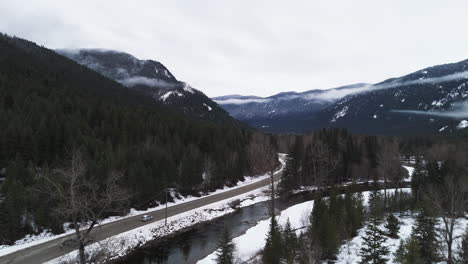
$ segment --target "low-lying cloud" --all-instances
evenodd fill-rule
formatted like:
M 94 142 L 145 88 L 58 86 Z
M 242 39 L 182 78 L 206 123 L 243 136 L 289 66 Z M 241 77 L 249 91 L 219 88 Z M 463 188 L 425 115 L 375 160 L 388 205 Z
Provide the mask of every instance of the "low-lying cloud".
M 393 88 L 401 86 L 413 85 L 418 84 L 434 84 L 457 80 L 466 79 L 468 78 L 468 71 L 462 71 L 464 72 L 459 72 L 443 76 L 437 77 L 424 78 L 413 80 L 406 81 L 402 81 L 398 79 L 394 81 L 387 83 L 375 85 L 370 88 L 373 89 L 382 89 Z
M 443 76 L 437 77 L 422 78 L 414 80 L 402 81 L 399 79 L 387 83 L 372 85 L 364 85 L 360 87 L 340 89 L 334 89 L 324 90 L 324 92 L 316 94 L 311 94 L 305 97 L 305 99 L 320 99 L 330 101 L 338 100 L 344 97 L 349 95 L 378 90 L 394 88 L 404 86 L 420 84 L 436 84 L 450 81 L 454 81 L 464 79 L 468 79 L 468 71 L 463 71 Z
M 149 78 L 142 76 L 135 76 L 129 78 L 118 80 L 120 83 L 128 87 L 131 87 L 137 85 L 144 85 L 152 87 L 165 88 L 172 88 L 176 86 L 176 84 L 170 83 L 166 81 L 159 79 Z
M 457 103 L 453 104 L 453 106 L 451 110 L 443 111 L 431 111 L 409 110 L 392 110 L 391 112 L 407 114 L 425 115 L 429 116 L 433 116 L 450 118 L 457 119 L 468 118 L 468 101 L 464 101 L 466 102 Z
M 334 89 L 326 90 L 326 92 L 316 95 L 315 98 L 321 98 L 325 100 L 337 100 L 342 98 L 348 95 L 355 94 L 372 91 L 395 88 L 405 86 L 420 84 L 436 84 L 446 82 L 459 80 L 464 79 L 468 79 L 468 71 L 463 71 L 443 76 L 437 77 L 422 78 L 414 80 L 403 81 L 399 79 L 386 83 L 379 84 L 373 85 L 367 85 L 360 87 L 356 88 L 342 89 Z
M 327 101 L 333 101 L 338 100 L 344 97 L 352 94 L 356 94 L 368 91 L 372 85 L 368 84 L 370 85 L 364 85 L 360 87 L 351 88 L 339 89 L 332 89 L 326 90 L 323 92 L 316 94 L 310 94 L 306 96 L 305 95 L 305 99 L 315 99 Z
M 375 85 L 369 84 L 362 84 L 364 85 L 348 88 L 339 88 L 324 90 L 318 92 L 291 94 L 281 96 L 274 99 L 270 98 L 247 99 L 237 98 L 222 100 L 215 101 L 220 104 L 233 104 L 238 105 L 252 103 L 267 103 L 273 100 L 291 100 L 299 98 L 306 100 L 318 100 L 332 102 L 350 95 L 385 89 L 389 89 L 404 86 L 420 84 L 436 84 L 450 81 L 454 81 L 464 79 L 468 79 L 468 71 L 464 71 L 438 77 L 421 78 L 414 80 L 403 81 L 399 79 L 389 82 Z M 416 113 L 426 114 L 426 111 L 411 110 L 407 110 Z M 438 113 L 430 112 L 435 115 Z
M 251 103 L 267 103 L 271 101 L 271 99 L 264 98 L 254 99 L 245 99 L 233 98 L 231 99 L 219 100 L 215 100 L 215 102 L 221 105 L 225 105 L 230 104 L 239 105 Z

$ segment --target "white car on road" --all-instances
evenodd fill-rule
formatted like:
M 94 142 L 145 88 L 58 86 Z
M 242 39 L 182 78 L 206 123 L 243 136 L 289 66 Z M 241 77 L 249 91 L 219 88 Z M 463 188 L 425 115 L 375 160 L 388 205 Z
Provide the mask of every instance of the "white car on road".
M 143 215 L 141 219 L 142 222 L 146 222 L 152 220 L 153 218 L 153 216 L 149 215 Z

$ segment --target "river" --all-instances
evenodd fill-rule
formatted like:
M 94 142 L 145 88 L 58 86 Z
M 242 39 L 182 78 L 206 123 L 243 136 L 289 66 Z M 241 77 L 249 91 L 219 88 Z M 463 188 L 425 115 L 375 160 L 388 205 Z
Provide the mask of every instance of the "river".
M 187 231 L 179 233 L 171 237 L 164 239 L 156 240 L 134 251 L 116 263 L 147 264 L 179 264 L 186 263 L 193 264 L 210 254 L 217 249 L 217 242 L 223 234 L 224 225 L 228 227 L 231 233 L 232 237 L 237 237 L 243 234 L 250 228 L 254 226 L 260 221 L 265 220 L 269 218 L 270 204 L 269 200 L 241 208 L 235 212 L 215 219 L 207 223 L 197 225 Z M 305 192 L 294 196 L 278 198 L 275 202 L 276 211 L 282 211 L 294 205 L 314 199 L 315 192 Z M 371 186 L 367 185 L 361 185 L 354 191 L 366 191 L 371 190 Z M 342 187 L 340 192 L 344 191 Z M 326 196 L 327 192 L 323 194 Z
M 223 233 L 224 226 L 228 227 L 233 237 L 239 236 L 245 233 L 247 229 L 255 226 L 258 222 L 269 218 L 270 204 L 269 200 L 241 208 L 232 214 L 226 215 L 204 224 L 198 225 L 188 231 L 178 234 L 171 238 L 160 241 L 155 241 L 151 244 L 136 250 L 119 262 L 120 263 L 149 264 L 175 264 L 188 263 L 192 264 L 205 257 L 217 249 L 217 243 Z M 275 202 L 276 210 L 281 211 L 291 206 L 311 199 L 311 194 L 302 194 L 287 198 L 278 198 Z

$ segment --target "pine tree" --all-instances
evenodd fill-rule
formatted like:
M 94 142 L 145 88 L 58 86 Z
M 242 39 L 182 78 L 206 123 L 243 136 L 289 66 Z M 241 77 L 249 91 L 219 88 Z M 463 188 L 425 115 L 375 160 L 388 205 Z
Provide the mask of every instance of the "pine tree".
M 421 249 L 419 245 L 418 246 L 418 241 L 412 236 L 406 243 L 405 253 L 401 263 L 404 264 L 421 264 L 426 263 L 421 254 Z M 428 262 L 431 263 L 433 262 Z
M 339 227 L 339 221 L 335 218 L 344 218 L 337 215 L 342 215 L 343 207 L 341 204 L 339 207 L 335 196 L 330 197 L 330 200 L 335 200 L 327 202 L 319 195 L 314 202 L 314 207 L 310 216 L 310 225 L 307 233 L 310 239 L 310 247 L 316 252 L 320 252 L 320 259 L 333 258 L 338 250 L 340 239 L 340 230 L 343 226 Z
M 282 256 L 283 251 L 281 230 L 274 216 L 271 219 L 269 231 L 267 235 L 265 247 L 263 251 L 262 260 L 263 264 L 280 264 Z
M 336 220 L 329 217 L 331 216 L 327 216 L 322 218 L 323 223 L 320 234 L 319 239 L 320 237 L 320 242 L 323 254 L 323 258 L 333 258 L 336 254 L 338 250 L 339 244 L 339 234 L 337 225 Z
M 219 241 L 218 244 L 218 248 L 219 248 L 216 254 L 216 263 L 219 264 L 233 264 L 234 262 L 234 257 L 235 245 L 233 244 L 229 230 L 226 226 L 224 229 L 223 235 Z
M 394 262 L 400 264 L 406 263 L 405 262 L 405 257 L 407 253 L 407 243 L 405 240 L 401 239 L 398 247 L 394 254 Z
M 424 261 L 424 263 L 431 263 L 440 258 L 440 256 L 438 253 L 438 243 L 437 234 L 435 229 L 436 221 L 433 217 L 429 216 L 424 212 L 419 213 L 416 219 L 416 222 L 411 235 L 415 241 L 418 246 L 420 251 L 419 254 Z
M 384 213 L 384 202 L 382 196 L 382 195 L 379 191 L 375 190 L 370 193 L 369 200 L 369 213 L 371 217 L 372 218 L 373 218 L 377 221 L 381 221 L 383 217 Z
M 282 172 L 281 181 L 279 186 L 281 192 L 290 193 L 291 193 L 296 186 L 297 184 L 295 181 L 296 176 L 295 178 L 297 172 L 295 170 L 295 162 L 294 158 L 290 155 L 286 156 L 286 161 L 284 171 Z
M 328 214 L 328 207 L 325 201 L 322 196 L 318 194 L 314 201 L 314 205 L 311 213 L 309 217 L 309 221 L 310 225 L 308 229 L 308 233 L 312 241 L 313 242 L 318 240 L 319 233 L 320 229 L 321 221 L 323 215 Z
M 283 233 L 283 258 L 286 264 L 292 264 L 295 262 L 299 245 L 298 244 L 298 239 L 296 235 L 294 229 L 293 231 L 289 220 L 290 219 L 288 219 L 284 228 Z
M 458 263 L 464 264 L 468 264 L 468 228 L 467 228 L 464 233 L 460 248 L 459 255 Z
M 424 166 L 419 157 L 417 157 L 416 160 L 415 167 L 412 175 L 412 179 L 411 183 L 412 193 L 416 200 L 416 201 L 420 201 L 420 195 L 422 187 L 423 187 L 425 174 L 424 173 Z
M 345 217 L 343 217 L 343 223 L 345 234 L 345 238 L 349 238 L 353 237 L 357 235 L 357 230 L 361 228 L 364 217 L 364 207 L 362 197 L 362 193 L 357 193 L 353 194 L 348 188 L 347 190 L 344 199 Z
M 352 217 L 351 217 L 353 225 L 352 224 L 353 229 L 352 236 L 358 235 L 357 234 L 357 230 L 361 228 L 363 224 L 365 217 L 365 210 L 363 194 L 360 192 L 353 195 L 353 204 Z
M 386 220 L 387 221 L 385 227 L 387 230 L 387 235 L 392 238 L 398 238 L 398 234 L 400 226 L 398 225 L 400 224 L 398 219 L 392 214 L 389 214 L 389 215 Z
M 374 216 L 370 221 L 367 226 L 366 235 L 363 239 L 364 239 L 363 245 L 360 251 L 361 259 L 360 264 L 366 264 L 370 263 L 375 264 L 384 264 L 388 260 L 386 257 L 389 251 L 387 247 L 382 244 L 386 241 L 386 239 L 382 232 L 378 227 L 378 219 Z

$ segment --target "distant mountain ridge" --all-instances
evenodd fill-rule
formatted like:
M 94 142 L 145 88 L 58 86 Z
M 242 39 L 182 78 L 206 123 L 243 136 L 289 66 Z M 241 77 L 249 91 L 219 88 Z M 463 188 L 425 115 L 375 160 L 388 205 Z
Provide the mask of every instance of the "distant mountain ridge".
M 234 98 L 228 96 L 212 98 L 235 117 L 256 127 L 275 132 L 304 132 L 325 127 L 337 127 L 346 128 L 356 133 L 400 135 L 407 134 L 461 134 L 466 133 L 464 124 L 468 124 L 468 68 L 468 59 L 460 62 L 434 66 L 423 69 L 398 78 L 392 78 L 376 84 L 358 84 L 325 90 L 313 90 L 300 93 L 291 92 L 281 93 L 270 97 L 253 99 L 246 97 L 238 96 Z
M 230 115 L 203 93 L 184 82 L 179 81 L 162 63 L 152 60 L 141 60 L 128 53 L 113 50 L 97 49 L 77 49 L 73 50 L 65 49 L 59 49 L 55 51 L 91 69 L 132 89 L 138 90 L 151 97 L 160 104 L 171 109 L 178 111 L 190 117 L 203 120 L 213 121 L 218 123 L 239 125 L 241 123 L 229 116 Z
M 271 127 L 271 123 L 279 121 L 293 117 L 298 118 L 308 114 L 322 110 L 333 103 L 333 99 L 336 95 L 333 93 L 348 93 L 355 89 L 362 89 L 370 84 L 361 83 L 359 84 L 350 85 L 328 90 L 311 90 L 303 92 L 284 92 L 268 97 L 246 96 L 236 95 L 215 97 L 211 98 L 220 105 L 235 118 L 246 122 L 254 126 L 266 128 Z

